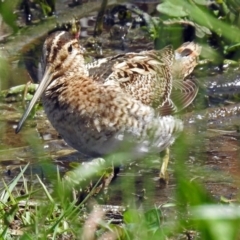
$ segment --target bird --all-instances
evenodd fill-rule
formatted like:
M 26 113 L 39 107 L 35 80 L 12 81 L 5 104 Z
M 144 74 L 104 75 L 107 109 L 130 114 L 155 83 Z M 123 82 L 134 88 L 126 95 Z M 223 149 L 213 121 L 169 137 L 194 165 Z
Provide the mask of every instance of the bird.
M 197 65 L 199 56 L 201 52 L 201 46 L 193 42 L 186 42 L 174 51 L 171 45 L 159 50 L 143 51 L 139 53 L 130 52 L 96 60 L 85 65 L 91 75 L 96 80 L 115 85 L 122 88 L 124 92 L 130 94 L 134 99 L 138 100 L 147 105 L 151 106 L 162 116 L 172 115 L 182 110 L 192 103 L 198 92 L 198 86 L 189 76 Z M 165 148 L 162 155 L 162 163 L 159 175 L 159 179 L 162 186 L 165 186 L 168 181 L 167 168 L 169 160 L 169 148 Z
M 171 115 L 161 115 L 160 109 L 173 105 L 170 98 L 173 87 L 172 68 L 177 55 L 167 53 L 172 51 L 170 47 L 156 52 L 152 50 L 139 53 L 128 53 L 123 56 L 124 61 L 119 61 L 120 55 L 107 59 L 103 61 L 114 63 L 108 67 L 96 62 L 86 64 L 83 56 L 84 50 L 77 39 L 67 31 L 57 31 L 49 35 L 43 45 L 43 54 L 42 54 L 44 74 L 34 95 L 15 130 L 18 133 L 37 100 L 41 97 L 46 115 L 54 127 L 68 144 L 80 152 L 93 157 L 99 157 L 119 151 L 128 151 L 134 159 L 151 152 L 161 152 L 169 147 L 183 130 L 183 124 L 181 120 Z M 188 82 L 184 73 L 177 82 Z M 183 91 L 179 86 L 189 86 L 181 83 L 175 89 Z M 144 98 L 136 97 L 134 88 L 137 93 Z M 151 93 L 153 86 L 156 90 Z

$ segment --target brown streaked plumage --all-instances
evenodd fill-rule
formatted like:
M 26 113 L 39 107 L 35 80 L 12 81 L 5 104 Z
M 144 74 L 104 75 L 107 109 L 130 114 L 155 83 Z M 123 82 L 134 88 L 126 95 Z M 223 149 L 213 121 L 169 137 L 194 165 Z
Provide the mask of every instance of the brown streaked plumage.
M 165 116 L 181 110 L 190 104 L 196 96 L 198 88 L 188 77 L 196 65 L 201 48 L 193 43 L 185 43 L 174 52 L 170 46 L 158 51 L 155 50 L 123 54 L 95 61 L 89 64 L 84 64 L 83 50 L 76 39 L 70 34 L 66 32 L 57 32 L 50 35 L 46 40 L 43 47 L 43 65 L 44 73 L 43 78 L 34 96 L 16 129 L 17 133 L 37 100 L 41 95 L 46 114 L 52 124 L 69 145 L 81 152 L 94 157 L 104 155 L 116 151 L 125 151 L 128 145 L 128 151 L 134 158 L 150 151 L 160 152 L 170 146 L 183 127 L 181 121 L 171 116 Z M 166 172 L 169 151 L 166 151 L 167 155 L 162 166 L 160 176 L 166 181 Z
M 137 53 L 128 53 L 108 58 L 98 60 L 92 63 L 86 65 L 90 75 L 96 80 L 101 81 L 108 85 L 114 85 L 123 89 L 123 91 L 131 95 L 135 99 L 140 101 L 144 104 L 154 107 L 158 106 L 165 102 L 169 98 L 169 94 L 171 91 L 172 81 L 172 77 L 170 68 L 170 64 L 173 60 L 173 52 L 171 46 L 161 51 L 149 51 Z M 165 63 L 169 61 L 169 64 Z
M 169 115 L 179 111 L 187 107 L 194 99 L 198 91 L 198 86 L 191 80 L 187 78 L 191 73 L 197 64 L 197 61 L 201 51 L 201 47 L 193 42 L 187 42 L 174 51 L 171 46 L 165 47 L 164 49 L 160 50 L 143 51 L 139 53 L 133 53 L 121 54 L 111 57 L 101 59 L 85 65 L 90 75 L 96 80 L 101 80 L 108 84 L 117 85 L 130 95 L 135 99 L 140 101 L 145 104 L 153 107 L 157 109 L 161 115 Z
M 45 66 L 44 76 L 35 94 L 17 127 L 16 132 L 20 131 L 22 125 L 38 98 L 42 95 L 42 99 L 45 111 L 51 123 L 69 145 L 81 152 L 93 156 L 99 156 L 119 150 L 123 150 L 126 145 L 129 147 L 129 151 L 136 157 L 149 151 L 153 151 L 160 152 L 173 143 L 176 137 L 182 130 L 182 122 L 171 116 L 161 117 L 152 107 L 137 100 L 128 91 L 124 91 L 120 86 L 109 79 L 103 79 L 100 82 L 96 75 L 90 73 L 84 62 L 82 49 L 77 40 L 72 38 L 70 34 L 66 32 L 55 32 L 48 37 L 45 42 L 43 48 L 43 57 Z M 149 71 L 157 72 L 155 84 L 158 89 L 159 85 L 164 91 L 171 93 L 171 90 L 164 90 L 172 87 L 161 80 L 172 81 L 169 69 L 169 64 L 162 62 L 158 63 L 154 55 L 154 59 L 147 60 L 157 65 L 152 67 L 149 64 Z M 142 65 L 137 60 L 141 60 L 141 55 L 135 58 L 137 67 Z M 168 69 L 162 74 L 167 74 L 165 78 L 161 76 L 162 72 L 164 68 Z M 134 67 L 128 70 L 135 72 Z M 145 71 L 143 75 L 147 75 L 147 68 Z M 102 79 L 104 74 L 99 75 Z

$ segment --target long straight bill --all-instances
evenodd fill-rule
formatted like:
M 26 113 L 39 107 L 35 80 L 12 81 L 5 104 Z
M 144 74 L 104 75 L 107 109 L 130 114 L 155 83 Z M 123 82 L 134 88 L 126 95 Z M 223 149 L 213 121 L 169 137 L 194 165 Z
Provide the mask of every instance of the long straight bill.
M 18 133 L 21 129 L 23 125 L 23 124 L 34 106 L 37 101 L 41 96 L 44 91 L 45 91 L 47 87 L 50 83 L 52 78 L 51 71 L 51 67 L 48 67 L 45 71 L 43 78 L 38 87 L 33 97 L 23 115 L 21 119 L 18 124 L 17 128 L 15 129 L 15 133 Z

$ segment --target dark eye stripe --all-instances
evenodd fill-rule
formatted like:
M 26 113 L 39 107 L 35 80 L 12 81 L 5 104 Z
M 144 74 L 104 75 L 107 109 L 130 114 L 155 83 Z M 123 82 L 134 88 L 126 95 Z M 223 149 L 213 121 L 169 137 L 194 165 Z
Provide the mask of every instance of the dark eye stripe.
M 73 48 L 72 49 L 72 45 L 71 44 L 68 48 L 68 52 L 71 53 Z
M 47 53 L 49 57 L 48 58 L 48 62 L 52 62 L 57 58 L 58 52 L 60 52 L 62 48 L 63 48 L 67 49 L 69 53 L 71 53 L 73 49 L 73 45 L 76 44 L 78 45 L 78 41 L 76 39 L 72 38 L 72 35 L 67 33 L 68 32 L 57 32 L 59 33 L 55 33 L 52 35 L 52 39 L 51 37 L 47 43 L 46 41 L 46 48 L 49 49 L 49 52 Z

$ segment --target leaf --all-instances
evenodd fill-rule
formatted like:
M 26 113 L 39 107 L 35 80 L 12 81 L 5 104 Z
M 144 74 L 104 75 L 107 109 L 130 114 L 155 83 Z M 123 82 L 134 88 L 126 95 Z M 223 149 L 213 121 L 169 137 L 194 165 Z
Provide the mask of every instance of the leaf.
M 149 228 L 159 227 L 161 223 L 161 220 L 162 214 L 160 210 L 156 208 L 152 209 L 151 209 L 147 211 L 144 215 L 145 215 L 145 218 Z
M 208 1 L 206 0 L 194 0 L 195 3 L 201 5 L 207 5 L 208 3 Z
M 188 14 L 184 9 L 184 8 L 178 5 L 175 5 L 170 2 L 172 1 L 166 1 L 162 3 L 157 5 L 157 10 L 162 13 L 169 15 L 173 17 L 184 17 L 188 16 Z
M 138 211 L 134 209 L 128 209 L 123 215 L 124 223 L 129 224 L 137 223 L 141 220 L 140 219 L 139 211 Z
M 209 28 L 207 28 L 207 27 L 196 24 L 195 23 L 196 35 L 197 37 L 202 38 L 207 34 L 207 35 L 211 35 L 212 34 Z

